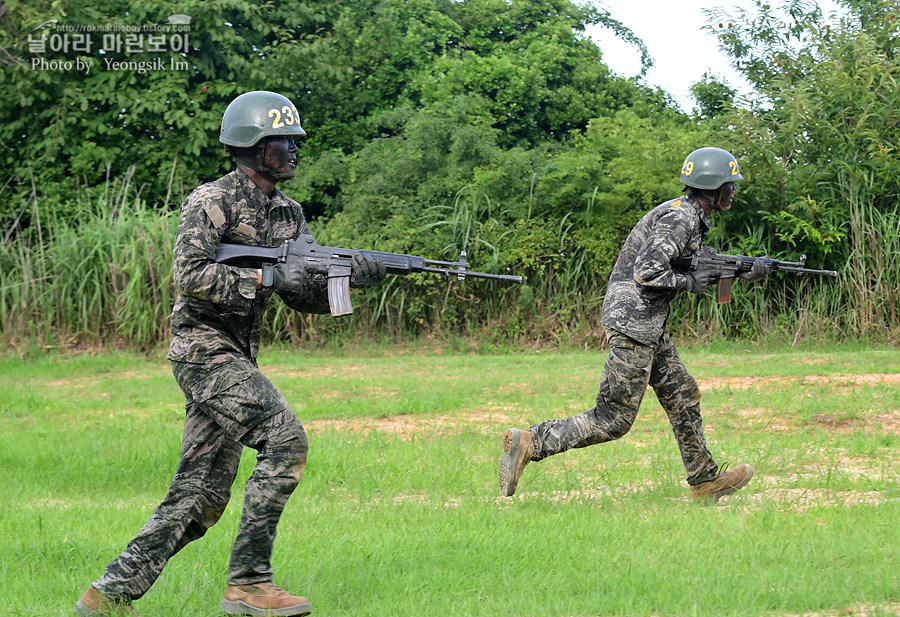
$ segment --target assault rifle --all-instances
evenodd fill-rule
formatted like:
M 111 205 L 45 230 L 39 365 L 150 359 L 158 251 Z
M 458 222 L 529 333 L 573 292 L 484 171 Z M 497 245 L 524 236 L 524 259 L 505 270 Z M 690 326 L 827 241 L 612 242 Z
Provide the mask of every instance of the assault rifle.
M 373 257 L 385 265 L 388 274 L 403 275 L 420 272 L 454 275 L 461 281 L 468 277 L 497 280 L 509 283 L 522 283 L 522 276 L 482 273 L 468 270 L 465 251 L 461 252 L 459 260 L 454 262 L 432 260 L 410 255 L 354 249 L 319 246 L 312 235 L 301 234 L 292 240 L 286 240 L 280 247 L 258 247 L 223 243 L 219 245 L 215 262 L 229 264 L 264 264 L 283 263 L 289 260 L 300 259 L 308 272 L 324 274 L 327 278 L 329 304 L 332 316 L 339 317 L 353 312 L 349 294 L 352 257 L 357 253 Z M 262 265 L 263 280 L 270 283 L 273 272 L 272 265 Z
M 836 271 L 810 269 L 805 267 L 806 255 L 801 255 L 799 261 L 795 262 L 782 261 L 765 257 L 752 257 L 716 254 L 715 250 L 711 247 L 701 247 L 691 255 L 678 257 L 673 263 L 674 268 L 684 271 L 703 269 L 710 270 L 718 274 L 717 291 L 717 302 L 721 304 L 731 302 L 731 289 L 734 278 L 737 274 L 749 272 L 757 260 L 761 260 L 770 266 L 772 271 L 780 271 L 801 274 L 813 274 L 834 277 L 838 276 Z

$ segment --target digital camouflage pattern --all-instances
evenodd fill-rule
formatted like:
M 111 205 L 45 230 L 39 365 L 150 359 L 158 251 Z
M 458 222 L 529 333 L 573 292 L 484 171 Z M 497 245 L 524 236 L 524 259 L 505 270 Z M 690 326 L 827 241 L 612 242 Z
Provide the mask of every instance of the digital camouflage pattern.
M 611 274 L 602 310 L 601 320 L 604 327 L 624 333 L 648 346 L 655 346 L 666 327 L 670 304 L 677 290 L 685 288 L 685 276 L 672 270 L 671 261 L 682 255 L 688 255 L 702 244 L 710 227 L 710 222 L 698 200 L 689 193 L 661 204 L 646 214 L 634 227 L 624 243 Z
M 671 261 L 680 256 L 689 254 L 700 246 L 710 228 L 710 221 L 695 196 L 686 194 L 658 206 L 646 214 L 633 228 L 625 242 L 612 271 L 602 311 L 602 322 L 606 328 L 610 350 L 603 373 L 595 407 L 586 412 L 566 419 L 554 419 L 532 426 L 530 430 L 535 436 L 535 450 L 532 460 L 536 461 L 567 450 L 615 440 L 626 434 L 633 424 L 647 387 L 652 386 L 672 425 L 687 474 L 688 483 L 694 485 L 713 479 L 717 472 L 717 467 L 706 445 L 699 405 L 701 395 L 697 385 L 682 363 L 666 331 L 670 303 L 677 290 L 685 287 L 685 275 L 673 271 Z
M 715 478 L 718 468 L 706 446 L 699 404 L 701 394 L 696 382 L 685 368 L 667 334 L 663 334 L 657 346 L 647 346 L 621 333 L 610 330 L 607 334 L 610 350 L 606 361 L 595 406 L 586 412 L 569 418 L 545 421 L 530 428 L 535 437 L 534 462 L 573 448 L 579 448 L 619 439 L 629 431 L 635 420 L 647 386 L 652 386 L 671 423 L 687 474 L 688 484 L 695 485 Z
M 236 356 L 255 359 L 258 354 L 261 324 L 265 307 L 273 292 L 270 288 L 256 289 L 258 274 L 256 268 L 239 268 L 213 262 L 219 242 L 256 246 L 277 246 L 301 233 L 310 233 L 300 206 L 276 189 L 272 198 L 268 197 L 239 169 L 217 180 L 199 187 L 189 195 L 182 207 L 174 252 L 175 281 L 179 292 L 172 314 L 173 339 L 167 356 L 170 360 L 188 362 L 220 362 Z M 328 312 L 326 279 L 321 277 L 309 281 L 308 287 L 291 294 L 280 292 L 280 296 L 290 307 L 302 312 L 319 313 Z
M 271 553 L 277 525 L 287 500 L 300 481 L 306 464 L 308 441 L 301 423 L 284 398 L 249 359 L 236 359 L 216 365 L 173 362 L 173 374 L 187 397 L 186 418 L 180 462 L 166 497 L 139 533 L 107 568 L 105 574 L 93 584 L 100 592 L 117 601 L 133 601 L 143 596 L 157 578 L 169 559 L 190 542 L 203 536 L 218 520 L 224 511 L 238 470 L 243 445 L 257 450 L 257 464 L 245 487 L 242 517 L 230 561 L 227 584 L 242 585 L 272 580 Z
M 144 595 L 156 579 L 169 559 L 188 543 L 199 538 L 218 521 L 228 502 L 244 445 L 257 451 L 257 465 L 246 485 L 241 523 L 231 556 L 228 578 L 230 586 L 272 581 L 271 556 L 276 527 L 287 500 L 300 481 L 306 462 L 308 443 L 303 426 L 283 396 L 256 366 L 261 320 L 272 289 L 257 290 L 257 269 L 219 265 L 212 261 L 220 241 L 251 245 L 274 246 L 308 228 L 299 205 L 277 191 L 271 199 L 259 190 L 243 172 L 236 171 L 195 190 L 183 204 L 174 253 L 175 281 L 180 292 L 172 316 L 174 338 L 168 353 L 176 380 L 186 397 L 186 420 L 179 466 L 166 497 L 136 537 L 92 585 L 112 600 L 129 602 Z M 296 293 L 279 293 L 288 305 L 298 310 L 321 313 L 329 311 L 325 281 L 314 280 Z

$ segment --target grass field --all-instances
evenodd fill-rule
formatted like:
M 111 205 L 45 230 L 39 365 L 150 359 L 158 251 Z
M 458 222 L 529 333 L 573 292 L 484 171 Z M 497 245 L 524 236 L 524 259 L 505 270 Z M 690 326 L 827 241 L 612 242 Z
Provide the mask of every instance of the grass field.
M 584 411 L 593 403 L 606 352 L 550 352 L 513 355 L 474 355 L 419 349 L 311 354 L 264 350 L 260 366 L 292 404 L 309 432 L 311 448 L 307 474 L 285 511 L 275 549 L 276 583 L 312 599 L 314 615 L 645 616 L 900 616 L 900 350 L 853 348 L 761 351 L 746 345 L 682 351 L 683 360 L 701 384 L 707 438 L 718 463 L 753 463 L 758 473 L 747 488 L 710 508 L 691 504 L 672 430 L 650 390 L 632 432 L 617 442 L 565 453 L 527 467 L 515 498 L 499 497 L 497 475 L 503 429 Z M 184 401 L 164 358 L 100 354 L 31 360 L 0 358 L 0 570 L 4 616 L 71 615 L 74 602 L 145 521 L 164 494 L 178 459 Z M 219 525 L 175 557 L 136 609 L 148 617 L 218 615 L 229 552 L 239 518 L 243 484 L 253 468 L 254 452 L 246 450 L 231 503 Z

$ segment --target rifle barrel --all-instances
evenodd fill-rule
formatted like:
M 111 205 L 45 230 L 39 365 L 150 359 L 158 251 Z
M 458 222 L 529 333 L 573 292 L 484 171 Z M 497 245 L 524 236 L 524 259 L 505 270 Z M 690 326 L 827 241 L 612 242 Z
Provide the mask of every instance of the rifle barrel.
M 813 274 L 833 277 L 837 277 L 838 273 L 836 271 L 828 270 L 820 270 L 788 266 L 787 267 L 779 265 L 776 269 L 780 271 L 790 272 L 804 274 Z
M 422 272 L 439 273 L 450 275 L 462 275 L 463 278 L 469 277 L 496 280 L 511 283 L 522 283 L 523 279 L 521 276 L 514 275 L 496 274 L 484 273 L 473 271 L 447 268 L 423 267 Z M 457 265 L 451 261 L 450 265 Z

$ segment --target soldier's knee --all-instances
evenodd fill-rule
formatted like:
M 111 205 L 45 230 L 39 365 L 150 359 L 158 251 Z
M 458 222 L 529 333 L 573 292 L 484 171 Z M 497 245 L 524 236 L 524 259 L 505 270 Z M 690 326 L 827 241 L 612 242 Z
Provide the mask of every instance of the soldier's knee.
M 211 519 L 213 518 L 212 513 L 218 512 L 211 524 L 215 524 L 225 509 L 230 500 L 230 485 L 227 490 L 218 489 L 212 490 L 205 495 L 206 507 L 207 516 Z
M 203 513 L 202 523 L 204 531 L 214 526 L 220 519 L 224 512 L 225 508 L 224 505 L 220 507 L 212 506 L 206 508 Z
M 609 436 L 611 440 L 615 440 L 619 439 L 628 433 L 632 427 L 634 418 L 620 417 L 617 421 L 611 424 L 609 432 Z
M 690 391 L 689 396 L 690 400 L 696 405 L 700 403 L 702 396 L 699 386 L 695 382 L 693 389 Z
M 293 457 L 298 459 L 304 457 L 308 451 L 308 439 L 304 428 L 298 418 L 288 409 L 286 412 L 274 416 L 258 426 L 256 430 L 259 436 L 259 443 L 249 444 L 257 450 L 265 450 L 277 454 L 280 459 L 287 459 Z
M 306 461 L 309 448 L 307 435 L 302 426 L 298 422 L 296 427 L 292 429 L 289 435 L 286 435 L 282 445 L 283 451 L 288 452 L 296 459 Z
M 302 426 L 298 421 L 285 437 L 280 445 L 281 449 L 281 458 L 285 462 L 288 469 L 288 476 L 292 481 L 292 488 L 297 486 L 300 482 L 306 467 L 309 447 L 306 433 Z

